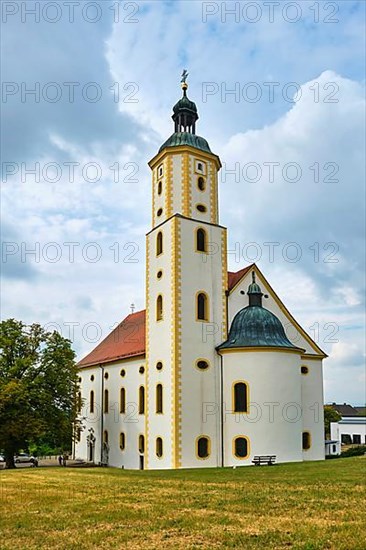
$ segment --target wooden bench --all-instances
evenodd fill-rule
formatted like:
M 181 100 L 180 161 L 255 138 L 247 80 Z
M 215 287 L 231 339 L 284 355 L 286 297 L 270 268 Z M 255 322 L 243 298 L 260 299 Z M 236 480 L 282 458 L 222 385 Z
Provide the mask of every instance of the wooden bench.
M 273 465 L 275 464 L 276 456 L 277 455 L 263 455 L 259 456 L 254 456 L 252 462 L 255 466 L 259 466 L 262 464 Z

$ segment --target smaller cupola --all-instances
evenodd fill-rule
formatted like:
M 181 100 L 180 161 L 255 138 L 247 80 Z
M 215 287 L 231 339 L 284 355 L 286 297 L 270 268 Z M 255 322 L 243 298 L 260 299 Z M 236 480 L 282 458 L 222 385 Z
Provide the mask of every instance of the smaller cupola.
M 196 134 L 196 122 L 199 118 L 196 104 L 188 98 L 187 93 L 188 85 L 187 81 L 188 74 L 187 70 L 184 70 L 182 76 L 181 85 L 183 92 L 183 97 L 174 105 L 172 118 L 175 125 L 175 132 L 187 132 L 192 134 Z
M 249 305 L 239 311 L 235 316 L 231 324 L 228 339 L 217 348 L 218 351 L 230 348 L 269 347 L 274 348 L 292 348 L 303 352 L 304 351 L 296 346 L 288 339 L 283 326 L 277 316 L 262 306 L 262 300 L 263 294 L 260 287 L 257 283 L 255 277 L 255 273 L 253 270 L 252 275 L 252 282 L 248 288 Z

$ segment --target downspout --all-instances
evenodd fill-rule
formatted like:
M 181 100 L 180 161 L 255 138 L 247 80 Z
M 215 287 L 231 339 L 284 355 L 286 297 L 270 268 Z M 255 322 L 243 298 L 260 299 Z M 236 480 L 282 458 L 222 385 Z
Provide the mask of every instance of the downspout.
M 224 433 L 224 394 L 223 357 L 219 349 L 218 351 L 220 358 L 220 420 L 221 428 L 220 432 L 221 436 L 221 467 L 224 467 L 225 463 L 224 440 L 225 442 Z M 228 309 L 228 298 L 230 293 L 229 289 L 225 291 L 226 303 L 226 328 L 225 341 L 228 336 L 228 318 L 229 314 Z
M 101 428 L 100 435 L 101 439 L 100 448 L 100 464 L 102 464 L 103 452 L 103 439 L 104 419 L 104 367 L 100 364 L 99 363 L 99 367 L 101 370 L 102 381 L 101 384 Z
M 224 421 L 223 400 L 223 358 L 221 354 L 220 355 L 220 421 L 221 427 L 220 431 L 221 439 L 221 467 L 224 467 Z

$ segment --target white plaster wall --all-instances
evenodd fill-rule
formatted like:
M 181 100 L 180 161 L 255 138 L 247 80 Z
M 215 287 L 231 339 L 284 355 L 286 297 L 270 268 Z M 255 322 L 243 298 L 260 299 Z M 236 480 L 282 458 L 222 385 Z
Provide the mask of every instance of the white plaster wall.
M 219 465 L 220 449 L 219 444 L 220 424 L 218 415 L 205 416 L 204 409 L 219 404 L 219 357 L 214 348 L 222 341 L 223 309 L 223 292 L 222 281 L 224 268 L 220 254 L 204 254 L 195 252 L 195 232 L 198 227 L 205 227 L 210 241 L 220 242 L 225 230 L 220 227 L 183 219 L 180 221 L 182 238 L 181 243 L 181 340 L 182 344 L 181 363 L 181 431 L 182 467 L 206 467 Z M 207 293 L 210 303 L 210 318 L 208 323 L 196 320 L 196 294 L 201 290 Z M 203 435 L 211 438 L 211 456 L 203 460 L 196 457 L 196 438 Z M 211 368 L 200 372 L 195 366 L 197 359 L 207 359 Z
M 172 411 L 172 348 L 173 344 L 172 335 L 172 253 L 172 230 L 174 219 L 170 219 L 147 236 L 150 251 L 148 260 L 149 274 L 149 294 L 146 301 L 148 309 L 147 328 L 149 334 L 148 343 L 148 380 L 147 384 L 148 390 L 147 395 L 148 435 L 146 444 L 147 468 L 171 468 L 173 464 L 172 427 L 173 420 Z M 156 385 L 160 381 L 163 385 L 163 414 L 156 414 L 155 391 Z M 163 295 L 163 321 L 156 322 L 156 301 L 159 294 Z M 163 254 L 156 256 L 156 236 L 158 231 L 163 231 Z M 163 441 L 163 457 L 159 459 L 156 455 L 156 437 L 161 437 Z M 160 360 L 163 364 L 163 371 L 157 371 L 156 365 Z M 159 270 L 164 271 L 161 279 L 156 278 Z
M 101 407 L 102 369 L 98 367 L 81 369 L 80 374 L 82 381 L 82 397 L 86 400 L 82 410 L 82 415 L 85 419 L 84 423 L 85 427 L 82 433 L 81 440 L 76 447 L 76 457 L 88 460 L 87 436 L 89 428 L 93 428 L 96 439 L 95 446 L 95 457 L 94 462 L 99 463 L 101 459 L 101 431 L 103 414 L 103 431 L 108 430 L 109 452 L 109 466 L 139 469 L 140 465 L 138 446 L 138 437 L 140 433 L 145 434 L 145 415 L 138 415 L 138 389 L 140 385 L 145 385 L 145 374 L 139 374 L 140 366 L 145 366 L 144 358 L 132 358 L 127 361 L 121 361 L 104 365 L 104 374 L 108 372 L 108 379 L 104 378 L 104 388 L 109 390 L 109 413 L 101 413 Z M 126 387 L 126 414 L 120 414 L 120 387 Z M 89 398 L 91 389 L 95 391 L 95 413 L 90 415 L 90 402 Z M 123 452 L 119 446 L 119 438 L 121 431 L 126 433 L 126 446 Z M 123 368 L 127 374 L 122 378 L 120 373 Z M 94 373 L 94 381 L 89 380 Z
M 311 448 L 303 451 L 303 460 L 323 460 L 325 455 L 324 440 L 325 440 L 324 431 L 324 411 L 323 406 L 324 402 L 323 389 L 322 360 L 311 360 L 307 361 L 302 361 L 301 365 L 308 367 L 308 374 L 301 374 L 301 369 L 299 369 L 299 375 L 301 383 L 302 393 L 303 430 L 311 433 Z
M 341 422 L 333 422 L 330 424 L 331 430 L 331 439 L 341 441 L 341 434 L 350 435 L 352 439 L 354 435 L 361 435 L 361 444 L 366 444 L 366 419 L 360 420 L 362 421 L 352 423 L 351 417 L 346 423 Z
M 178 213 L 182 214 L 183 210 L 183 192 L 182 169 L 182 154 L 172 154 L 173 172 L 173 179 L 172 204 L 173 214 Z
M 275 454 L 278 462 L 302 461 L 302 428 L 301 403 L 301 382 L 299 377 L 300 359 L 299 354 L 278 351 L 268 352 L 252 351 L 254 352 L 228 353 L 223 354 L 224 386 L 224 419 L 225 466 L 250 465 L 254 455 L 262 455 Z M 237 381 L 245 381 L 249 386 L 249 414 L 232 414 L 232 384 Z M 233 439 L 242 434 L 250 439 L 250 453 L 247 459 L 243 460 L 235 457 L 233 453 Z

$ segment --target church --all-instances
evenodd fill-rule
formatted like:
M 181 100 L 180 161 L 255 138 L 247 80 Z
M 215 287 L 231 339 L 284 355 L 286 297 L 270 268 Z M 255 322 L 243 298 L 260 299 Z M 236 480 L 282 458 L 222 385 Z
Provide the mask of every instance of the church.
M 206 139 L 195 134 L 198 115 L 196 104 L 188 98 L 185 72 L 182 81 L 183 96 L 173 108 L 174 132 L 149 162 L 152 178 L 152 225 L 146 236 L 146 309 L 128 315 L 100 344 L 78 363 L 80 388 L 79 403 L 82 428 L 78 430 L 74 451 L 75 457 L 98 464 L 130 469 L 163 469 L 252 466 L 253 456 L 274 455 L 277 462 L 297 462 L 324 459 L 323 383 L 322 360 L 327 356 L 296 321 L 255 263 L 232 273 L 227 269 L 227 230 L 218 221 L 218 176 L 221 166 L 220 158 L 212 152 Z

